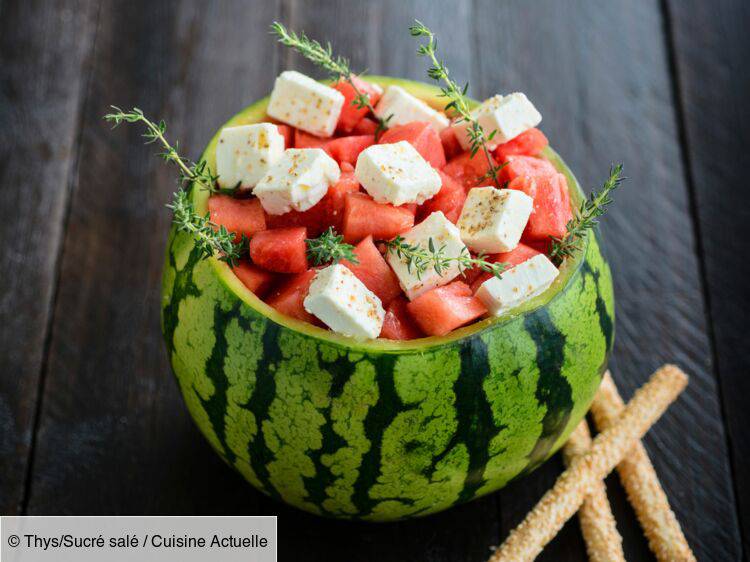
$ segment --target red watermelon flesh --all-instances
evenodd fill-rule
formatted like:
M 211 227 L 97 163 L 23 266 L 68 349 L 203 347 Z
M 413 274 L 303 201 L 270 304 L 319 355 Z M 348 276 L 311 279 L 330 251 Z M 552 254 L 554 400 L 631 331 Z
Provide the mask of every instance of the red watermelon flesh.
M 483 179 L 488 173 L 490 168 L 484 154 L 480 151 L 475 154 L 473 158 L 469 152 L 465 152 L 449 161 L 442 171 L 464 186 L 467 191 L 474 187 L 487 185 L 491 185 L 491 179 Z M 494 159 L 491 158 L 493 165 L 495 165 Z
M 374 135 L 377 130 L 378 124 L 375 120 L 365 117 L 352 129 L 352 134 L 357 135 L 363 135 L 370 134 Z
M 368 236 L 357 244 L 354 250 L 358 263 L 356 264 L 343 259 L 342 264 L 349 268 L 361 282 L 380 299 L 384 307 L 402 292 L 397 277 L 375 245 L 372 236 Z
M 532 128 L 519 135 L 513 139 L 503 144 L 497 146 L 493 154 L 499 162 L 505 162 L 509 156 L 522 155 L 534 156 L 539 154 L 549 143 L 547 138 L 538 128 Z
M 248 289 L 261 298 L 268 292 L 274 280 L 274 275 L 270 272 L 243 261 L 233 268 L 233 272 Z
M 283 273 L 299 273 L 307 270 L 306 244 L 307 230 L 303 227 L 294 227 L 268 230 L 258 233 L 250 240 L 249 249 L 251 258 L 254 264 L 268 270 Z
M 259 200 L 255 198 L 247 199 L 238 199 L 228 195 L 214 194 L 208 199 L 208 207 L 211 221 L 219 226 L 223 226 L 230 232 L 236 233 L 236 240 L 244 235 L 250 238 L 255 234 L 266 229 L 266 221 L 265 214 Z
M 337 138 L 329 141 L 324 149 L 340 164 L 347 163 L 352 165 L 356 164 L 357 159 L 360 153 L 365 149 L 375 143 L 375 139 L 374 135 L 359 135 L 355 136 L 349 136 Z
M 466 284 L 460 281 L 455 281 L 450 284 L 433 289 L 421 295 L 406 305 L 412 317 L 426 334 L 434 336 L 441 336 L 486 314 L 487 310 L 481 301 L 473 295 L 471 288 Z
M 508 252 L 493 254 L 486 257 L 487 260 L 493 263 L 506 263 L 510 267 L 517 265 L 541 253 L 536 249 L 529 245 L 520 242 L 514 249 Z M 479 273 L 470 283 L 473 293 L 487 280 L 493 276 L 491 273 L 479 270 Z
M 317 270 L 310 269 L 301 273 L 294 275 L 279 287 L 273 291 L 266 300 L 266 303 L 280 312 L 288 316 L 314 324 L 319 324 L 318 319 L 304 309 L 303 302 L 308 293 L 310 285 L 314 278 Z
M 528 156 L 519 155 L 517 156 L 509 156 L 505 162 L 499 173 L 499 179 L 503 182 L 509 182 L 519 177 L 537 178 L 557 174 L 558 172 L 550 162 L 544 159 Z
M 442 145 L 443 145 L 445 155 L 447 159 L 451 159 L 461 153 L 462 149 L 454 130 L 452 127 L 446 127 L 439 133 Z
M 406 141 L 410 143 L 430 165 L 437 169 L 444 167 L 446 163 L 446 158 L 439 134 L 429 123 L 416 121 L 401 125 L 397 125 L 387 130 L 379 139 L 379 144 L 390 144 L 402 141 Z
M 327 146 L 331 139 L 318 137 L 299 129 L 294 129 L 294 148 L 319 148 L 327 150 Z
M 408 340 L 420 338 L 424 335 L 409 314 L 407 306 L 409 301 L 403 296 L 398 296 L 387 306 L 384 320 L 380 335 L 381 338 L 393 340 Z
M 277 128 L 284 138 L 285 143 L 284 146 L 286 148 L 290 148 L 293 146 L 294 138 L 294 128 L 288 125 L 280 124 L 276 124 Z
M 344 133 L 350 133 L 356 126 L 367 114 L 369 110 L 365 107 L 359 108 L 353 103 L 357 94 L 352 84 L 345 80 L 341 80 L 332 86 L 332 87 L 342 93 L 345 99 L 337 126 L 338 131 Z M 352 80 L 360 92 L 368 95 L 370 103 L 374 108 L 380 98 L 381 94 L 380 88 L 355 76 Z
M 526 176 L 518 177 L 510 182 L 508 188 L 522 191 L 534 199 L 533 210 L 523 234 L 522 240 L 545 241 L 552 237 L 562 237 L 566 231 L 566 226 L 572 215 L 567 184 L 565 176 L 559 173 L 544 175 L 533 178 Z
M 363 193 L 351 193 L 346 196 L 343 221 L 343 231 L 344 239 L 349 243 L 356 243 L 369 235 L 378 240 L 389 239 L 412 228 L 414 224 L 414 215 L 409 209 L 375 202 L 371 197 Z
M 433 197 L 420 206 L 418 210 L 418 222 L 429 216 L 432 212 L 441 211 L 445 215 L 448 220 L 455 224 L 460 216 L 467 195 L 463 186 L 455 180 L 441 171 L 438 171 L 442 180 L 442 185 L 440 191 Z

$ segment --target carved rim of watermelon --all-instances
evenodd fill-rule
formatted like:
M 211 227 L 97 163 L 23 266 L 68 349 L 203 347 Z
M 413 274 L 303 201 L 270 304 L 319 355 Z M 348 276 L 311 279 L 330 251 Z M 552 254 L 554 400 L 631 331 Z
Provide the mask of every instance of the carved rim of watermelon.
M 560 268 L 560 274 L 548 290 L 501 316 L 487 318 L 455 330 L 446 336 L 438 337 L 433 336 L 405 341 L 397 341 L 382 339 L 359 341 L 284 315 L 265 303 L 247 288 L 234 274 L 229 266 L 216 258 L 209 259 L 217 276 L 228 289 L 235 294 L 247 305 L 276 323 L 289 329 L 339 345 L 355 349 L 398 352 L 449 344 L 475 335 L 504 323 L 513 318 L 546 305 L 554 300 L 567 285 L 581 266 L 589 243 L 587 236 L 580 252 L 573 258 L 565 261 Z M 438 87 L 420 82 L 404 79 L 373 75 L 367 75 L 362 78 L 382 86 L 398 85 L 441 111 L 445 104 Z M 220 130 L 224 127 L 259 122 L 266 116 L 265 111 L 268 101 L 267 96 L 255 102 L 238 113 L 218 129 L 204 151 L 202 157 L 215 170 L 215 152 Z M 575 176 L 559 155 L 548 146 L 542 153 L 567 179 L 572 203 L 577 208 L 585 196 Z M 208 191 L 195 189 L 191 195 L 197 211 L 204 215 L 207 211 Z M 472 105 L 478 105 L 477 101 L 471 100 Z

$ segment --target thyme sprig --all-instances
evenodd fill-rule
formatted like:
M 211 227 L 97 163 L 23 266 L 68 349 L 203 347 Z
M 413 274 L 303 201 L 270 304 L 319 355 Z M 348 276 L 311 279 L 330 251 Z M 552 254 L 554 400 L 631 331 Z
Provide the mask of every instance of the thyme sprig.
M 173 163 L 178 167 L 180 174 L 180 187 L 186 187 L 191 183 L 195 183 L 201 188 L 214 193 L 234 194 L 237 188 L 218 188 L 216 182 L 218 176 L 213 173 L 205 160 L 201 160 L 196 163 L 184 157 L 179 154 L 179 143 L 170 144 L 165 136 L 166 124 L 164 120 L 154 121 L 145 116 L 141 109 L 135 108 L 126 112 L 115 106 L 111 106 L 114 112 L 104 116 L 105 120 L 112 123 L 114 128 L 123 123 L 141 123 L 146 127 L 143 136 L 146 140 L 146 144 L 158 143 L 163 147 L 163 151 L 158 155 L 168 162 Z
M 332 47 L 329 42 L 324 45 L 316 40 L 308 38 L 304 32 L 297 33 L 286 29 L 284 25 L 276 21 L 271 24 L 271 32 L 276 35 L 280 43 L 295 50 L 314 64 L 327 71 L 331 78 L 347 81 L 354 88 L 355 96 L 351 103 L 358 109 L 367 108 L 378 122 L 375 134 L 376 139 L 388 128 L 387 124 L 391 117 L 381 118 L 377 116 L 367 93 L 361 91 L 354 80 L 354 74 L 350 67 L 348 59 L 333 54 Z
M 307 255 L 314 265 L 319 265 L 331 262 L 335 264 L 344 259 L 354 264 L 358 264 L 359 262 L 354 251 L 354 246 L 350 244 L 343 242 L 343 236 L 337 234 L 333 227 L 330 227 L 317 238 L 306 240 L 307 248 Z
M 586 234 L 598 224 L 598 218 L 605 214 L 608 205 L 613 202 L 611 194 L 626 179 L 622 176 L 623 164 L 616 164 L 610 170 L 610 174 L 600 190 L 591 194 L 588 199 L 582 202 L 574 217 L 566 224 L 566 234 L 561 237 L 552 237 L 550 249 L 550 259 L 557 265 L 581 249 L 581 244 Z
M 462 274 L 467 270 L 477 267 L 483 271 L 490 273 L 500 279 L 503 272 L 509 264 L 498 262 L 491 262 L 486 259 L 486 254 L 482 253 L 473 258 L 466 247 L 458 256 L 449 256 L 445 254 L 445 244 L 437 246 L 433 238 L 429 238 L 426 248 L 419 244 L 409 244 L 404 238 L 399 235 L 385 243 L 388 251 L 395 253 L 397 257 L 405 262 L 409 273 L 416 273 L 418 280 L 429 269 L 434 269 L 440 276 L 456 261 Z
M 178 143 L 171 145 L 165 137 L 166 125 L 163 120 L 156 122 L 146 117 L 141 109 L 134 108 L 126 113 L 115 106 L 111 106 L 115 112 L 104 116 L 106 121 L 113 123 L 115 128 L 122 123 L 143 123 L 146 128 L 143 135 L 146 139 L 146 144 L 159 143 L 165 149 L 160 155 L 165 161 L 175 164 L 180 171 L 179 188 L 174 194 L 172 203 L 166 206 L 173 211 L 173 221 L 178 231 L 186 232 L 192 234 L 203 257 L 210 257 L 218 253 L 219 259 L 226 262 L 231 266 L 235 266 L 248 249 L 248 239 L 244 236 L 236 243 L 234 233 L 229 232 L 224 226 L 220 226 L 212 222 L 209 214 L 201 215 L 195 209 L 187 189 L 193 183 L 213 193 L 231 191 L 235 190 L 222 190 L 215 187 L 216 177 L 211 171 L 206 162 L 202 160 L 196 164 L 178 153 Z
M 439 83 L 444 83 L 441 87 L 441 95 L 449 100 L 445 108 L 446 112 L 454 112 L 457 116 L 456 122 L 467 122 L 467 132 L 470 142 L 470 151 L 472 159 L 481 150 L 488 164 L 488 172 L 482 179 L 491 178 L 497 187 L 501 187 L 498 174 L 501 167 L 494 164 L 488 145 L 495 135 L 496 130 L 487 135 L 477 120 L 471 113 L 468 100 L 466 96 L 469 86 L 468 82 L 462 87 L 450 77 L 449 70 L 443 61 L 438 59 L 437 52 L 437 40 L 433 32 L 420 21 L 416 19 L 414 25 L 409 27 L 410 35 L 416 38 L 425 37 L 427 43 L 422 43 L 417 50 L 418 55 L 428 57 L 432 65 L 426 73 L 429 77 Z

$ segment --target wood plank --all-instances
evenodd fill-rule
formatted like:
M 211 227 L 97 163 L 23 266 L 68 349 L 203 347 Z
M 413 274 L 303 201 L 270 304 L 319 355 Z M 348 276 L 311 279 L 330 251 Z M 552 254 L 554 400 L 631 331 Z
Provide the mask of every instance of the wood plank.
M 664 35 L 664 22 L 658 2 L 625 0 L 594 4 L 581 0 L 564 4 L 551 0 L 530 3 L 519 0 L 501 3 L 478 1 L 476 43 L 480 57 L 480 82 L 474 88 L 485 93 L 524 90 L 545 116 L 542 126 L 587 189 L 601 184 L 610 162 L 625 161 L 629 182 L 616 197 L 617 202 L 602 226 L 615 279 L 617 302 L 617 333 L 612 369 L 626 398 L 661 362 L 677 362 L 692 375 L 689 390 L 648 435 L 646 443 L 668 495 L 699 559 L 737 560 L 739 553 L 738 530 L 724 433 L 712 363 L 688 193 L 680 150 L 677 122 Z M 505 519 L 513 526 L 539 497 L 537 491 L 529 495 L 521 484 L 500 495 Z M 625 544 L 629 559 L 643 559 L 644 553 L 631 551 L 631 542 Z M 620 516 L 618 522 L 629 526 L 635 523 Z
M 722 1 L 708 3 L 692 0 L 676 2 L 669 0 L 668 7 L 670 37 L 678 79 L 681 115 L 684 126 L 684 140 L 694 201 L 694 212 L 699 222 L 700 244 L 714 340 L 716 361 L 732 459 L 744 551 L 750 552 L 750 471 L 746 468 L 750 450 L 746 398 L 750 393 L 750 357 L 742 351 L 750 349 L 750 333 L 745 327 L 750 313 L 750 252 L 741 235 L 750 223 L 750 209 L 746 202 L 746 173 L 743 165 L 747 160 L 747 145 L 750 134 L 750 111 L 747 104 L 747 94 L 750 89 L 750 71 L 746 60 L 750 47 L 747 25 L 750 20 L 750 3 Z
M 249 11 L 243 2 L 107 2 L 102 5 L 91 87 L 83 117 L 81 165 L 76 176 L 49 353 L 48 370 L 29 505 L 32 514 L 167 514 L 257 512 L 258 496 L 213 454 L 191 422 L 168 367 L 159 326 L 160 281 L 169 215 L 164 207 L 175 187 L 176 173 L 154 156 L 155 148 L 142 146 L 141 131 L 130 126 L 112 132 L 102 118 L 111 103 L 126 107 L 136 105 L 168 122 L 170 135 L 195 158 L 213 131 L 233 113 L 270 89 L 275 73 L 275 52 L 266 34 L 266 22 L 277 16 L 277 5 L 269 1 Z
M 0 362 L 0 514 L 21 513 L 44 357 L 69 193 L 70 177 L 76 166 L 81 106 L 89 72 L 88 59 L 93 46 L 96 26 L 96 1 L 76 0 L 55 3 L 5 0 L 2 5 L 0 28 L 0 186 L 4 201 L 0 209 L 0 238 L 3 242 L 0 260 Z

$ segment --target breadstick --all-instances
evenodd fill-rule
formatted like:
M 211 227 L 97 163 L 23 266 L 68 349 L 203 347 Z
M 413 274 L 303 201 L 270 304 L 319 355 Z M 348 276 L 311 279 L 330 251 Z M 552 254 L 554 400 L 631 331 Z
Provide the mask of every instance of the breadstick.
M 597 481 L 601 481 L 622 459 L 684 389 L 687 384 L 687 376 L 676 367 L 668 365 L 658 370 L 644 386 L 637 391 L 616 422 L 596 437 L 587 453 L 575 459 L 571 464 L 558 478 L 552 489 L 547 492 L 533 509 L 490 558 L 490 562 L 519 562 L 533 560 L 580 507 L 585 497 L 591 492 Z
M 659 562 L 674 561 L 695 561 L 695 557 L 690 548 L 675 515 L 670 507 L 669 502 L 643 444 L 639 441 L 616 467 L 631 504 L 643 529 L 650 548 Z M 591 411 L 597 428 L 602 432 L 612 425 L 625 407 L 624 403 L 609 372 L 606 372 L 599 390 L 592 405 Z
M 596 482 L 591 493 L 587 496 L 578 512 L 580 527 L 585 540 L 589 560 L 593 562 L 625 562 L 624 553 L 622 547 L 622 538 L 617 529 L 615 519 L 608 500 L 605 484 L 601 480 Z M 563 457 L 566 465 L 570 466 L 574 459 L 585 454 L 590 448 L 592 441 L 588 424 L 584 418 L 570 436 L 563 449 Z

